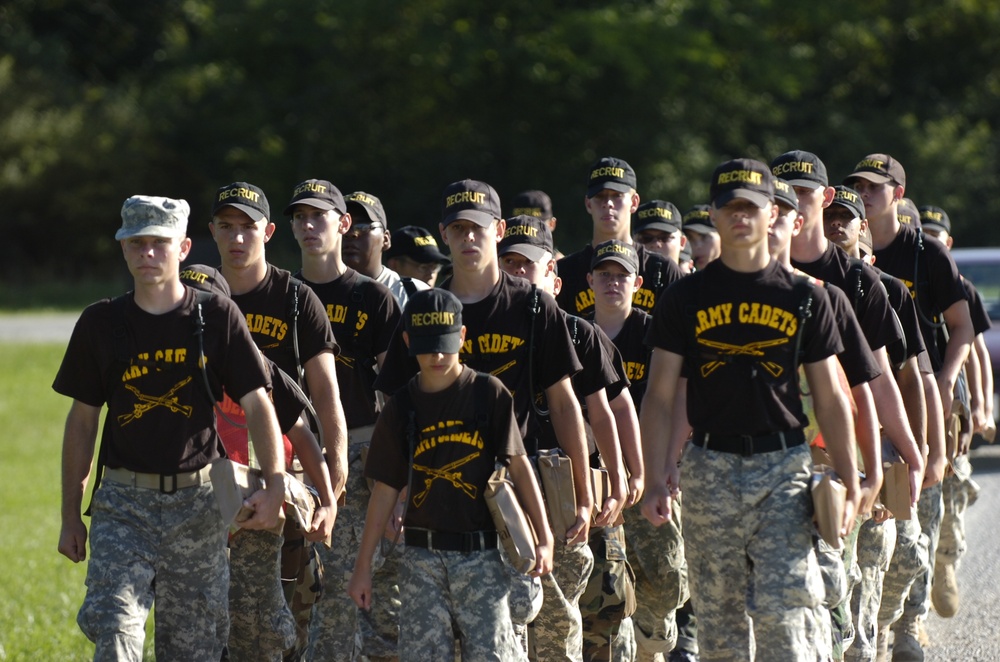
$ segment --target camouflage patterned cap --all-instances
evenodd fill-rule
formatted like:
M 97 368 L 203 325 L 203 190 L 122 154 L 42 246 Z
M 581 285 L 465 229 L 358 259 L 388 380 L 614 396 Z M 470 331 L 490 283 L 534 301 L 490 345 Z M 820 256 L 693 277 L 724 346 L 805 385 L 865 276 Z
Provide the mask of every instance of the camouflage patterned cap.
M 122 225 L 114 236 L 117 241 L 136 236 L 176 237 L 185 238 L 190 208 L 185 200 L 154 196 L 136 195 L 128 198 L 124 203 L 121 210 Z

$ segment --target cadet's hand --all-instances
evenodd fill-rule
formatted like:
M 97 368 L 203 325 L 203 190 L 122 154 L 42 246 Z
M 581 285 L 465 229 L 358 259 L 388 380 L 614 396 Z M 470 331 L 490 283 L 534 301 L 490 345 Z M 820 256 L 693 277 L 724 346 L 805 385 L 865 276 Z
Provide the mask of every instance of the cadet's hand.
M 347 589 L 349 595 L 359 608 L 366 610 L 370 609 L 372 597 L 372 579 L 370 569 L 356 566 L 351 576 Z
M 988 420 L 984 406 L 980 402 L 979 405 L 972 409 L 971 415 L 974 432 L 982 433 L 988 422 Z
M 535 566 L 528 574 L 533 577 L 540 577 L 550 573 L 553 568 L 553 547 L 552 543 L 539 543 L 536 547 L 535 553 L 536 555 L 536 562 Z
M 649 522 L 655 526 L 659 526 L 671 520 L 672 499 L 670 491 L 666 486 L 658 486 L 647 489 L 641 506 L 641 511 L 643 515 Z
M 916 508 L 920 497 L 921 487 L 921 483 L 923 475 L 923 467 L 910 467 L 908 464 L 908 476 L 911 498 L 911 507 Z
M 992 443 L 995 441 L 997 429 L 995 422 L 991 416 L 987 416 L 987 420 L 983 428 L 980 432 L 982 436 L 988 443 Z
M 77 517 L 76 519 L 70 522 L 63 522 L 58 545 L 58 551 L 76 564 L 77 563 L 86 559 L 86 543 L 88 534 L 87 529 L 81 518 Z
M 243 502 L 244 507 L 252 511 L 251 516 L 238 524 L 242 527 L 248 529 L 270 530 L 275 528 L 278 522 L 280 510 L 284 500 L 284 490 L 283 479 L 269 480 L 266 488 L 255 492 Z
M 947 460 L 943 454 L 932 457 L 927 457 L 925 464 L 925 470 L 923 478 L 923 488 L 926 489 L 938 484 L 943 480 L 945 471 L 947 464 Z
M 577 508 L 577 520 L 565 533 L 566 544 L 570 545 L 582 542 L 587 542 L 589 538 L 589 529 L 591 516 L 592 514 L 588 508 Z
M 628 496 L 625 504 L 625 508 L 629 508 L 632 507 L 641 501 L 644 490 L 644 476 L 633 474 L 629 477 Z
M 857 514 L 864 515 L 871 511 L 879 494 L 879 490 L 881 486 L 881 473 L 877 482 L 874 476 L 868 475 L 859 483 L 860 494 Z
M 304 537 L 311 542 L 317 542 L 326 541 L 330 536 L 332 532 L 337 510 L 336 503 L 326 506 L 322 506 L 315 509 L 310 530 L 305 533 Z
M 881 523 L 887 521 L 892 517 L 892 513 L 887 508 L 877 503 L 873 510 L 872 518 L 875 523 Z
M 841 537 L 845 537 L 851 532 L 854 527 L 860 498 L 860 490 L 850 490 L 850 487 L 845 500 L 844 516 L 842 520 L 840 533 Z

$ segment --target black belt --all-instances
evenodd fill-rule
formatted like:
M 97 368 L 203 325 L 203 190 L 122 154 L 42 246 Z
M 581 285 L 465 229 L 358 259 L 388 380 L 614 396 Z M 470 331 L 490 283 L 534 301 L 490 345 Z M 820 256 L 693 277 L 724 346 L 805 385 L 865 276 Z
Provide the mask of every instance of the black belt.
M 423 529 L 404 528 L 404 540 L 406 545 L 424 548 L 433 551 L 456 551 L 466 553 L 494 549 L 498 548 L 498 536 L 496 531 L 481 531 L 461 533 L 440 532 Z
M 742 455 L 748 457 L 756 454 L 774 452 L 802 445 L 805 440 L 804 431 L 800 428 L 760 436 L 742 435 L 725 435 L 696 431 L 693 436 L 693 444 L 708 450 Z

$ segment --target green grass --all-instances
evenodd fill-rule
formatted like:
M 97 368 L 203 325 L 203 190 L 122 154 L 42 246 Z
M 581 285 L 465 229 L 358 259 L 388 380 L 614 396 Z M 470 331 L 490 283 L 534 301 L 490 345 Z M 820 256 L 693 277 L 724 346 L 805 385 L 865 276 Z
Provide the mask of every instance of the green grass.
M 76 614 L 85 594 L 86 563 L 74 564 L 57 552 L 60 527 L 60 485 L 62 429 L 71 401 L 51 390 L 51 385 L 65 349 L 64 344 L 0 344 L 0 430 L 4 431 L 0 439 L 0 617 L 0 660 L 42 660 L 65 661 L 92 659 L 94 648 L 76 625 Z M 147 635 L 145 659 L 152 659 L 152 637 Z

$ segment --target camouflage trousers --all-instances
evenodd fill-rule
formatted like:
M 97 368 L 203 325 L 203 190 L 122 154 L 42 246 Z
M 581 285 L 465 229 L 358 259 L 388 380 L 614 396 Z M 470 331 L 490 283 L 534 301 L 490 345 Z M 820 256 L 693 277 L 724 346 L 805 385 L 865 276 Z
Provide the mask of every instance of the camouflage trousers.
M 854 640 L 854 631 L 848 601 L 849 571 L 853 563 L 853 547 L 857 534 L 857 525 L 843 542 L 842 549 L 835 549 L 819 536 L 818 531 L 814 530 L 813 537 L 821 577 L 823 581 L 824 591 L 823 606 L 828 615 L 831 632 L 831 647 L 834 660 L 843 660 L 843 650 Z
M 295 634 L 293 646 L 285 651 L 283 657 L 284 662 L 299 662 L 305 659 L 308 652 L 309 631 L 313 610 L 325 593 L 325 572 L 318 550 L 322 543 L 313 543 L 306 540 L 294 522 L 290 521 L 285 530 L 285 541 L 282 547 L 282 586 L 285 598 L 294 620 Z M 295 535 L 289 540 L 289 530 L 294 530 Z
M 927 616 L 930 605 L 930 588 L 943 513 L 942 486 L 938 485 L 923 490 L 918 504 L 918 516 L 922 534 L 927 540 L 927 561 L 917 576 L 904 603 L 902 619 L 906 620 L 921 619 Z
M 635 576 L 627 560 L 625 535 L 623 526 L 591 528 L 588 543 L 594 557 L 594 565 L 579 603 L 583 630 L 583 659 L 589 662 L 631 659 L 632 642 L 626 642 L 620 634 L 622 622 L 635 611 Z M 613 648 L 619 649 L 617 654 L 613 655 Z
M 684 492 L 684 538 L 692 597 L 698 617 L 700 659 L 706 662 L 717 660 L 753 660 L 756 640 L 756 660 L 824 661 L 830 657 L 830 628 L 822 604 L 824 591 L 813 543 L 812 505 L 808 489 L 812 463 L 807 445 L 746 457 L 688 446 L 681 467 L 681 481 Z
M 155 651 L 157 659 L 214 662 L 220 660 L 229 629 L 226 595 L 229 582 L 229 571 L 225 553 L 226 533 L 210 484 L 181 489 L 171 494 L 104 481 L 94 498 L 90 534 L 91 554 L 87 570 L 87 594 L 76 619 L 82 631 L 96 645 L 94 660 L 142 660 L 146 619 L 155 601 Z
M 507 662 L 524 659 L 523 652 L 515 638 L 508 605 L 509 577 L 497 550 L 466 553 L 450 551 L 434 551 L 406 545 L 402 550 L 400 577 L 400 613 L 399 656 L 401 661 L 426 662 L 430 660 L 446 662 L 455 659 L 455 639 L 459 640 L 462 660 Z
M 542 608 L 529 629 L 529 658 L 543 662 L 567 660 L 573 662 L 582 662 L 583 632 L 579 603 L 594 564 L 593 553 L 586 542 L 568 545 L 557 539 L 554 546 L 553 571 L 542 578 Z
M 366 515 L 369 492 L 364 478 L 359 445 L 349 447 L 350 463 L 345 504 L 340 507 L 333 532 L 331 548 L 317 546 L 323 564 L 327 586 L 322 600 L 315 605 L 309 633 L 309 653 L 307 658 L 316 662 L 353 662 L 361 656 L 393 658 L 397 657 L 399 593 L 398 585 L 399 565 L 399 547 L 385 558 L 392 545 L 387 541 L 382 541 L 373 560 L 372 609 L 360 611 L 346 592 L 359 549 Z
M 640 659 L 651 658 L 658 653 L 664 654 L 676 647 L 678 634 L 675 612 L 688 600 L 687 567 L 685 562 L 681 523 L 682 502 L 679 498 L 673 503 L 671 521 L 657 527 L 647 521 L 638 507 L 628 508 L 624 514 L 628 559 L 635 574 L 636 610 L 632 617 L 636 642 Z
M 844 659 L 853 662 L 874 662 L 877 650 L 878 615 L 882 599 L 884 578 L 889 566 L 896 539 L 896 525 L 891 519 L 877 524 L 873 518 L 868 518 L 859 526 L 855 544 L 853 569 L 849 574 L 849 592 L 848 599 L 853 620 L 855 634 L 853 642 L 844 652 Z
M 294 645 L 296 633 L 295 623 L 282 590 L 280 571 L 280 554 L 284 537 L 269 531 L 251 530 L 239 530 L 231 536 L 229 544 L 230 571 L 229 610 L 231 622 L 226 659 L 235 662 L 280 662 L 284 651 Z
M 889 567 L 884 577 L 882 595 L 878 616 L 878 628 L 883 629 L 888 628 L 903 615 L 903 604 L 915 579 L 927 563 L 928 544 L 927 537 L 921 531 L 918 519 L 907 520 L 893 519 L 886 524 L 894 523 L 896 531 L 895 543 L 890 559 Z
M 943 513 L 936 556 L 937 560 L 957 565 L 967 548 L 965 526 L 965 513 L 968 507 L 974 503 L 979 494 L 979 487 L 971 477 L 972 468 L 967 455 L 960 455 L 953 462 L 955 473 L 947 475 L 942 484 Z

